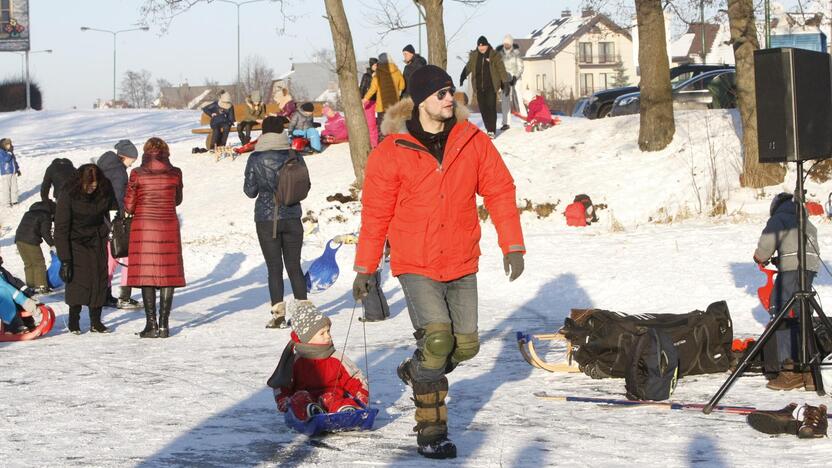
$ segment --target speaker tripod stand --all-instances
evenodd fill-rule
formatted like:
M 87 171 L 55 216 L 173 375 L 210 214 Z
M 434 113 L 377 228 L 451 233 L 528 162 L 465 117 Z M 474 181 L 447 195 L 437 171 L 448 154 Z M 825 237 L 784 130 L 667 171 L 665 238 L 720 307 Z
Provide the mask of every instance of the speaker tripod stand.
M 803 161 L 797 161 L 797 178 L 794 202 L 797 208 L 798 224 L 798 267 L 799 287 L 766 328 L 756 343 L 703 409 L 703 413 L 710 414 L 715 407 L 737 379 L 744 373 L 752 361 L 760 352 L 768 341 L 773 337 L 778 326 L 785 320 L 793 306 L 798 305 L 796 309 L 799 319 L 800 335 L 800 346 L 795 370 L 799 372 L 810 370 L 814 379 L 817 394 L 823 396 L 825 391 L 821 375 L 821 362 L 823 357 L 820 353 L 811 317 L 816 315 L 830 334 L 832 334 L 832 322 L 824 313 L 816 298 L 816 293 L 807 288 L 806 275 L 806 215 L 803 185 Z

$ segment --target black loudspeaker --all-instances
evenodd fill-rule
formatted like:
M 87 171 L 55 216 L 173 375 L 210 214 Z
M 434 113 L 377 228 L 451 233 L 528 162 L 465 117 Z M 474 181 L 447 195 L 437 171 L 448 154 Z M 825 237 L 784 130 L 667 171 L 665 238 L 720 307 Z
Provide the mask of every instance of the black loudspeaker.
M 794 48 L 760 49 L 754 52 L 755 68 L 759 163 L 777 163 L 821 159 L 832 157 L 832 81 L 830 77 L 830 58 L 829 54 Z

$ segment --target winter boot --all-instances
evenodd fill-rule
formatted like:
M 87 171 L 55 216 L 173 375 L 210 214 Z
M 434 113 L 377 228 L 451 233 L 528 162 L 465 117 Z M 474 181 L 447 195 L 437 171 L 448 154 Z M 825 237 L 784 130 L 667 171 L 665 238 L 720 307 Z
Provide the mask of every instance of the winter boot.
M 159 325 L 159 338 L 169 338 L 169 318 L 172 306 L 172 301 L 174 289 L 173 287 L 162 287 L 160 293 Z
M 140 338 L 159 338 L 159 327 L 156 318 L 155 300 L 152 302 L 145 302 L 144 307 L 146 315 L 146 325 L 143 331 L 139 332 L 138 334 Z
M 132 288 L 130 287 L 121 287 L 121 292 L 117 304 L 117 308 L 124 310 L 137 309 L 142 307 L 141 303 L 131 298 Z
M 790 434 L 797 435 L 800 422 L 794 417 L 794 411 L 799 406 L 795 403 L 790 403 L 789 405 L 779 410 L 768 411 L 758 410 L 751 413 L 747 416 L 747 421 L 750 426 L 756 430 L 766 434 Z
M 113 308 L 117 308 L 118 304 L 118 299 L 112 296 L 112 288 L 108 286 L 106 293 L 106 297 L 104 306 L 107 307 Z
M 411 382 L 413 389 L 413 399 L 416 407 L 415 418 L 417 423 L 413 430 L 417 432 L 418 453 L 428 458 L 437 459 L 456 458 L 456 446 L 447 438 L 447 409 L 445 405 L 445 400 L 448 390 L 448 380 L 443 376 L 440 380 L 433 382 Z M 404 368 L 409 370 L 409 364 Z
M 777 377 L 769 381 L 766 386 L 768 389 L 775 390 L 790 390 L 802 388 L 805 386 L 804 375 L 800 372 L 796 372 L 788 370 L 783 370 L 778 373 Z
M 818 407 L 808 405 L 804 405 L 803 420 L 798 430 L 797 434 L 799 438 L 818 438 L 827 436 L 828 423 L 827 414 L 827 406 L 822 404 Z
M 90 308 L 89 312 L 90 318 L 90 332 L 97 333 L 110 333 L 110 329 L 104 325 L 101 321 L 102 308 L 98 307 L 96 308 Z
M 272 306 L 271 311 L 272 318 L 269 321 L 266 326 L 266 328 L 287 328 L 285 317 L 286 307 L 285 302 L 280 302 Z
M 80 324 L 80 306 L 78 307 L 70 307 L 69 311 L 68 322 L 68 329 L 70 333 L 77 335 L 81 335 Z

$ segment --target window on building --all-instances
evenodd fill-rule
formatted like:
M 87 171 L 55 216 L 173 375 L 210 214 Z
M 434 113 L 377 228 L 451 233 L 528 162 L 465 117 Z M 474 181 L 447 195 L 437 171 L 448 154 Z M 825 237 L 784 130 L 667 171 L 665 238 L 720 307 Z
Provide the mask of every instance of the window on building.
M 542 85 L 540 89 L 544 92 L 546 91 L 546 74 L 543 74 L 541 78 Z
M 612 74 L 608 73 L 599 73 L 599 89 L 608 89 L 610 86 L 612 82 Z
M 617 61 L 615 55 L 615 44 L 612 42 L 599 42 L 599 63 L 613 63 Z
M 0 0 L 0 27 L 5 26 L 5 24 L 9 23 L 10 19 L 12 15 L 12 9 L 11 0 Z
M 593 74 L 589 73 L 581 73 L 581 95 L 584 96 L 594 93 Z
M 542 75 L 538 74 L 536 76 L 536 90 L 539 91 L 541 90 L 541 76 Z
M 593 63 L 592 56 L 592 43 L 588 42 L 580 42 L 579 45 L 579 61 L 582 63 Z

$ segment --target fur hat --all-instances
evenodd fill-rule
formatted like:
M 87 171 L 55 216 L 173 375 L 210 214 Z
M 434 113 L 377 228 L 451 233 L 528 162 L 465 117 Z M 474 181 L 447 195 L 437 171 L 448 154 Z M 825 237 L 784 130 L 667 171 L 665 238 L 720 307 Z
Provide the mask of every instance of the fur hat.
M 285 127 L 288 122 L 286 118 L 282 116 L 269 116 L 264 119 L 261 125 L 262 129 L 262 134 L 273 133 L 282 133 Z
M 490 46 L 490 44 L 485 36 L 480 36 L 477 41 L 477 46 L 483 45 L 487 45 Z
M 220 107 L 224 109 L 230 109 L 233 105 L 231 95 L 227 92 L 223 92 L 220 97 L 218 101 L 219 108 Z
M 513 47 L 514 43 L 513 37 L 509 34 L 508 34 L 504 37 L 503 42 L 503 44 L 509 46 L 509 48 Z
M 413 101 L 414 109 L 418 108 L 419 104 L 432 94 L 444 88 L 453 87 L 453 79 L 441 68 L 434 65 L 426 65 L 413 72 L 408 83 L 408 91 Z
M 304 111 L 309 113 L 314 112 L 314 105 L 310 102 L 304 102 L 300 107 L 300 109 Z
M 134 159 L 138 158 L 138 152 L 136 146 L 128 139 L 119 140 L 114 146 L 117 155 L 124 156 Z
M 415 55 L 415 50 L 412 44 L 408 44 L 401 50 L 404 52 L 408 52 Z
M 251 95 L 250 93 L 250 98 L 253 103 L 259 103 L 262 101 L 260 92 L 258 91 L 252 91 Z
M 315 305 L 310 301 L 306 300 L 296 301 L 292 310 L 290 323 L 293 330 L 301 342 L 306 343 L 317 333 L 325 327 L 331 326 L 331 322 L 329 318 L 317 309 Z

